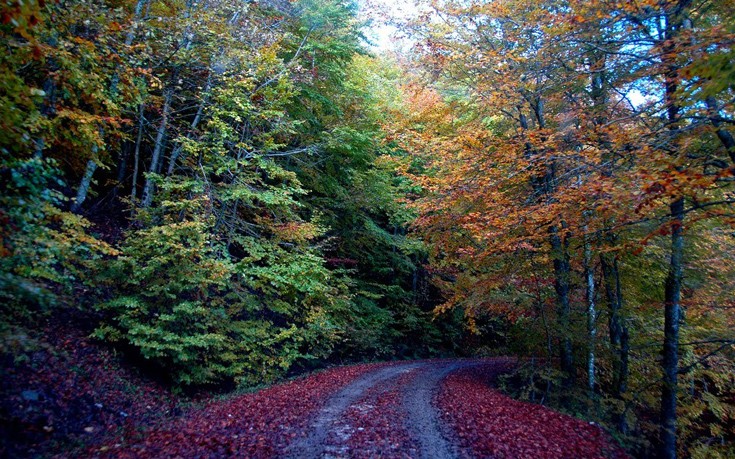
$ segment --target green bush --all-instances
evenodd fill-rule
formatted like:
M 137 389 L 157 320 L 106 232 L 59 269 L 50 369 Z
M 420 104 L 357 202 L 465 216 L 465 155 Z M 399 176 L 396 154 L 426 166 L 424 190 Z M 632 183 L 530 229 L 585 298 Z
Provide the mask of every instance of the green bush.
M 11 158 L 3 154 L 0 158 L 0 310 L 4 321 L 26 320 L 31 317 L 31 312 L 41 310 L 54 303 L 59 294 L 71 294 L 74 285 L 90 280 L 86 274 L 101 257 L 117 253 L 113 248 L 89 234 L 90 223 L 82 217 L 61 210 L 65 197 L 55 189 L 63 186 L 54 160 L 34 157 L 25 159 Z
M 319 257 L 269 248 L 267 259 L 234 263 L 224 247 L 212 240 L 210 224 L 200 222 L 178 222 L 135 231 L 128 234 L 121 248 L 122 254 L 111 262 L 104 275 L 105 281 L 112 292 L 113 299 L 99 304 L 98 309 L 104 313 L 103 324 L 94 332 L 98 338 L 129 345 L 168 372 L 177 384 L 196 385 L 232 380 L 244 384 L 259 384 L 282 376 L 297 360 L 328 355 L 338 332 L 329 319 L 330 304 L 340 300 Z

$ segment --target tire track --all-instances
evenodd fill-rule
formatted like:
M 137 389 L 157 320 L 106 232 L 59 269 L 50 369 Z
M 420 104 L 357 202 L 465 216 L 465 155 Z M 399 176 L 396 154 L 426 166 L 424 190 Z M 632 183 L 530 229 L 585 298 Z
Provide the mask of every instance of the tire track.
M 420 446 L 418 458 L 425 459 L 452 459 L 462 457 L 463 455 L 458 443 L 454 438 L 453 431 L 443 425 L 434 401 L 439 389 L 441 381 L 448 375 L 454 371 L 476 365 L 476 362 L 466 361 L 451 361 L 437 363 L 423 369 L 412 381 L 411 385 L 404 390 L 403 406 L 406 414 L 404 423 L 408 431 Z
M 299 458 L 308 459 L 344 457 L 350 452 L 345 445 L 351 427 L 345 424 L 343 415 L 348 408 L 361 400 L 364 396 L 366 391 L 380 382 L 396 377 L 401 374 L 424 365 L 423 363 L 407 363 L 392 365 L 361 377 L 340 391 L 330 399 L 325 407 L 321 409 L 313 421 L 305 437 L 296 440 L 287 450 L 286 457 L 295 459 Z M 331 438 L 337 441 L 329 441 L 331 432 Z

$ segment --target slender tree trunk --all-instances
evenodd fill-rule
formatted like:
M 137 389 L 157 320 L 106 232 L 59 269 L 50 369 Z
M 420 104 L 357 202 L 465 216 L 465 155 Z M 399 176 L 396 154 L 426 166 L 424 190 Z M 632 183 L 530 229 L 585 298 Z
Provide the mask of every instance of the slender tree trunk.
M 545 332 L 546 342 L 546 351 L 547 353 L 545 366 L 548 368 L 551 364 L 553 355 L 554 354 L 553 349 L 552 335 L 544 309 L 543 302 L 539 294 L 537 294 L 537 306 L 541 317 Z M 551 386 L 551 380 L 547 378 L 544 393 L 539 403 L 543 405 L 548 396 Z
M 206 105 L 208 102 L 208 95 L 211 88 L 211 73 L 207 76 L 207 81 L 203 93 L 204 97 L 190 126 L 189 132 L 186 138 L 190 138 L 200 122 Z M 167 176 L 171 176 L 175 168 L 177 160 L 183 149 L 183 145 L 180 143 L 174 147 L 169 163 L 167 171 Z
M 35 146 L 34 157 L 40 160 L 43 156 L 43 152 L 45 148 L 45 142 L 44 138 L 40 137 L 34 142 Z
M 677 381 L 679 357 L 678 352 L 683 253 L 684 198 L 679 196 L 670 205 L 671 219 L 671 252 L 668 273 L 665 286 L 663 359 L 662 363 L 663 379 L 660 418 L 661 437 L 660 456 L 666 459 L 675 459 L 677 455 Z M 679 77 L 677 63 L 668 61 L 665 77 L 664 94 L 669 132 L 673 143 L 680 119 L 679 112 L 680 108 L 676 99 Z M 683 10 L 689 2 L 682 0 L 664 15 L 665 27 L 665 40 L 663 44 L 665 55 L 670 56 L 676 55 L 673 40 L 677 36 L 683 21 Z
M 661 399 L 661 452 L 662 457 L 667 459 L 676 458 L 677 420 L 676 410 L 677 406 L 677 381 L 679 357 L 678 351 L 683 255 L 683 237 L 684 199 L 679 197 L 670 207 L 672 218 L 671 256 L 665 291 L 665 314 L 663 360 L 662 366 L 664 375 Z
M 113 200 L 117 198 L 120 189 L 124 181 L 128 165 L 130 154 L 131 146 L 129 142 L 125 142 L 124 146 L 120 153 L 120 161 L 118 167 L 118 171 L 115 184 L 112 191 Z
M 167 149 L 169 141 L 168 129 L 164 134 L 163 139 L 161 143 L 161 154 L 157 165 L 155 170 L 155 174 L 160 175 L 163 167 L 164 159 L 164 153 Z
M 622 331 L 620 343 L 620 365 L 618 387 L 621 395 L 627 391 L 627 386 L 629 370 L 630 341 L 629 334 L 629 328 L 623 321 L 622 326 Z M 622 418 L 619 426 L 622 433 L 627 432 L 627 424 L 625 419 Z
M 56 89 L 56 83 L 51 75 L 58 70 L 58 64 L 55 58 L 51 57 L 46 60 L 47 66 L 47 77 L 42 86 L 44 92 L 44 96 L 40 105 L 39 110 L 42 117 L 48 119 L 55 113 Z M 43 152 L 47 145 L 43 135 L 34 140 L 35 148 L 34 157 L 38 159 L 43 158 Z M 58 46 L 58 39 L 54 31 L 48 39 L 48 44 L 51 48 Z
M 595 390 L 595 349 L 597 329 L 596 328 L 596 315 L 597 317 L 595 297 L 596 290 L 594 275 L 594 270 L 592 264 L 592 252 L 588 234 L 588 226 L 585 224 L 583 229 L 584 233 L 584 267 L 586 283 L 587 317 L 588 339 L 587 373 L 588 379 L 588 389 L 592 395 Z
M 96 171 L 98 164 L 95 160 L 98 152 L 98 148 L 96 145 L 92 147 L 93 158 L 88 161 L 84 175 L 78 189 L 75 201 L 70 209 L 76 213 L 81 210 L 81 206 L 86 199 L 94 172 Z M 143 8 L 147 0 L 138 0 L 134 14 L 134 23 L 126 36 L 125 45 L 130 46 L 134 40 L 135 34 L 136 26 L 141 17 Z M 114 95 L 117 93 L 117 89 L 119 82 L 119 72 L 114 72 L 110 85 L 110 93 Z M 104 130 L 101 128 L 101 134 L 104 138 Z
M 555 290 L 557 294 L 557 313 L 559 325 L 561 330 L 560 345 L 560 368 L 565 375 L 563 383 L 565 387 L 572 387 L 576 378 L 575 369 L 573 359 L 573 349 L 570 325 L 570 262 L 567 235 L 559 235 L 560 228 L 563 232 L 567 227 L 566 221 L 562 220 L 559 226 L 553 225 L 549 228 L 555 278 Z M 556 166 L 555 159 L 546 160 L 546 171 L 539 184 L 540 190 L 549 202 L 554 199 L 553 195 L 556 189 Z M 539 129 L 545 129 L 545 121 L 544 102 L 541 97 L 535 97 L 530 104 L 537 122 Z
M 149 207 L 152 203 L 155 185 L 150 174 L 158 174 L 161 170 L 163 166 L 163 154 L 172 100 L 173 98 L 173 86 L 178 77 L 180 66 L 175 66 L 172 71 L 171 79 L 171 83 L 168 87 L 164 89 L 164 102 L 162 118 L 157 134 L 148 175 L 144 185 L 141 206 L 145 208 Z M 192 44 L 192 36 L 189 25 L 187 25 L 180 43 L 182 49 L 189 50 Z M 186 3 L 186 10 L 184 14 L 184 18 L 189 18 L 195 5 L 195 0 L 188 0 Z M 170 164 L 170 168 L 172 173 L 175 163 L 175 158 Z M 180 152 L 176 152 L 177 157 Z
M 623 296 L 621 287 L 619 267 L 617 258 L 614 254 L 602 253 L 600 257 L 606 299 L 608 306 L 608 316 L 609 341 L 613 353 L 612 368 L 612 385 L 611 394 L 619 400 L 627 390 L 629 350 L 630 352 L 628 327 L 621 315 L 623 307 Z M 616 419 L 618 430 L 623 433 L 628 432 L 628 427 L 625 414 L 621 413 Z M 610 236 L 609 241 L 610 245 L 616 244 L 614 236 Z
M 78 188 L 75 200 L 71 207 L 71 212 L 78 213 L 81 209 L 82 203 L 86 200 L 91 183 L 92 177 L 98 166 L 98 164 L 91 158 L 87 163 L 85 173 Z M 93 151 L 93 152 L 97 150 L 96 146 Z
M 570 288 L 569 282 L 570 266 L 566 237 L 559 236 L 559 227 L 553 226 L 549 229 L 552 252 L 555 277 L 555 290 L 557 294 L 557 311 L 558 321 L 561 329 L 560 346 L 560 368 L 565 374 L 564 384 L 567 388 L 573 384 L 575 377 L 575 373 L 573 359 L 573 352 L 570 325 L 570 302 L 569 298 Z
M 172 97 L 173 97 L 173 91 L 171 87 L 164 89 L 164 101 L 162 117 L 158 130 L 154 146 L 151 162 L 149 169 L 149 174 L 155 174 L 159 167 L 159 162 L 161 161 L 163 147 L 167 129 Z M 145 182 L 142 197 L 142 207 L 146 208 L 150 206 L 153 200 L 154 184 L 152 175 L 147 175 Z
M 126 36 L 124 43 L 125 47 L 130 47 L 134 41 L 139 21 L 142 18 L 143 10 L 149 0 L 138 0 L 134 11 L 133 22 L 130 27 Z M 119 73 L 115 72 L 112 77 L 111 86 L 111 94 L 116 95 L 120 77 Z
M 559 226 L 553 224 L 549 229 L 549 238 L 555 278 L 555 289 L 557 296 L 557 317 L 561 332 L 560 343 L 560 368 L 565 375 L 563 383 L 565 387 L 571 386 L 575 379 L 575 373 L 570 325 L 570 301 L 569 297 L 570 289 L 570 265 L 567 239 L 559 234 Z M 546 172 L 540 177 L 532 179 L 534 193 L 539 197 L 544 196 L 548 199 L 553 199 L 553 193 L 556 187 L 556 166 L 553 160 L 546 162 Z M 532 99 L 526 97 L 540 129 L 545 129 L 544 106 L 543 101 L 538 97 Z M 538 153 L 530 142 L 526 142 L 525 146 L 527 155 L 530 159 Z M 521 127 L 524 131 L 528 131 L 528 122 L 526 117 L 521 111 L 520 120 Z M 566 228 L 566 224 L 563 220 L 560 225 L 562 230 Z
M 613 384 L 612 393 L 616 398 L 620 398 L 627 384 L 627 366 L 623 366 L 623 361 L 627 361 L 627 354 L 622 347 L 623 341 L 623 336 L 627 334 L 627 328 L 621 318 L 622 302 L 622 294 L 620 283 L 618 261 L 614 255 L 607 253 L 600 254 L 600 259 L 603 275 L 605 293 L 608 305 L 608 320 L 609 340 L 614 354 L 613 363 Z
M 134 208 L 136 204 L 137 194 L 137 187 L 140 159 L 140 152 L 144 128 L 144 104 L 140 104 L 139 108 L 138 125 L 138 130 L 134 152 L 134 166 L 132 179 L 131 202 Z
M 49 118 L 54 111 L 55 99 L 55 91 L 56 87 L 54 82 L 51 78 L 47 78 L 42 87 L 45 94 L 44 99 L 39 110 L 43 118 Z M 34 158 L 43 158 L 43 152 L 46 146 L 45 140 L 42 136 L 35 140 L 35 147 Z M 57 67 L 53 59 L 49 59 L 49 64 L 50 70 L 53 71 Z M 55 46 L 56 42 L 55 38 L 51 40 L 52 46 Z
M 677 455 L 677 381 L 679 358 L 678 349 L 683 256 L 684 196 L 679 196 L 670 204 L 671 241 L 671 255 L 665 288 L 663 361 L 662 368 L 664 374 L 661 396 L 661 445 L 660 456 L 665 459 L 675 459 Z M 675 146 L 680 120 L 680 107 L 677 100 L 679 69 L 676 62 L 672 60 L 665 63 L 666 67 L 664 94 L 670 140 Z M 681 0 L 664 14 L 665 28 L 665 40 L 662 45 L 666 56 L 675 56 L 676 52 L 674 40 L 684 25 L 685 10 L 691 2 L 690 0 Z
M 629 338 L 628 328 L 621 316 L 623 305 L 623 295 L 621 287 L 617 256 L 605 253 L 601 253 L 600 258 L 605 294 L 608 306 L 609 316 L 609 340 L 613 354 L 612 359 L 613 372 L 612 377 L 612 395 L 620 400 L 627 389 L 628 370 Z M 591 55 L 591 67 L 593 71 L 590 83 L 592 100 L 595 113 L 594 122 L 596 129 L 603 129 L 600 133 L 600 147 L 603 152 L 602 173 L 603 177 L 613 177 L 616 163 L 613 148 L 604 127 L 607 122 L 606 110 L 609 98 L 606 87 L 607 75 L 607 56 L 603 52 L 593 51 Z M 626 433 L 628 429 L 624 411 L 619 416 L 616 423 L 620 432 Z M 606 238 L 609 246 L 615 246 L 617 242 L 615 233 L 611 233 Z M 604 45 L 604 39 L 602 39 L 599 45 Z

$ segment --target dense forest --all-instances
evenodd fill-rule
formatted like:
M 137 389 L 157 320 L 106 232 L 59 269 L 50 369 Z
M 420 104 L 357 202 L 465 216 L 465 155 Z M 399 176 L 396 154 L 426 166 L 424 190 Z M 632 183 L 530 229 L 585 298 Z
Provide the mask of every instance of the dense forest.
M 564 0 L 441 0 L 417 2 L 412 14 L 392 18 L 352 0 L 3 0 L 0 33 L 0 348 L 3 372 L 23 364 L 42 346 L 48 325 L 82 329 L 97 345 L 113 349 L 176 391 L 221 391 L 249 388 L 336 363 L 449 356 L 517 356 L 515 368 L 502 379 L 502 388 L 517 398 L 550 406 L 603 426 L 634 456 L 733 457 L 735 438 L 735 2 L 729 0 Z M 398 51 L 379 51 L 365 35 L 373 21 L 390 21 L 403 39 Z

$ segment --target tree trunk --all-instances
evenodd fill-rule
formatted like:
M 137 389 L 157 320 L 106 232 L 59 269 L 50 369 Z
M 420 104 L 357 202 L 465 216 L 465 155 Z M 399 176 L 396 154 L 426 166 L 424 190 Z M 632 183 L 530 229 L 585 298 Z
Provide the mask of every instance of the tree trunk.
M 144 104 L 140 104 L 139 108 L 138 125 L 138 130 L 134 152 L 134 166 L 132 179 L 131 202 L 132 206 L 136 206 L 137 192 L 137 187 L 140 159 L 140 151 L 144 128 Z
M 189 133 L 187 134 L 187 138 L 191 138 L 193 132 L 198 126 L 200 122 L 206 105 L 208 101 L 208 95 L 211 88 L 211 73 L 207 76 L 207 81 L 203 93 L 204 97 L 190 126 Z M 167 176 L 172 176 L 178 158 L 182 151 L 183 147 L 180 143 L 174 147 L 169 163 L 167 171 Z
M 623 321 L 622 326 L 622 330 L 620 342 L 620 349 L 619 353 L 620 357 L 620 364 L 618 386 L 619 393 L 621 395 L 627 391 L 627 385 L 629 370 L 630 341 L 629 334 L 629 328 Z M 627 426 L 625 419 L 621 419 L 620 429 L 623 433 L 627 432 Z
M 609 315 L 608 321 L 609 339 L 614 354 L 613 365 L 613 381 L 612 394 L 619 399 L 625 391 L 627 384 L 627 365 L 623 365 L 623 361 L 627 361 L 627 354 L 623 348 L 623 336 L 627 334 L 627 328 L 620 316 L 623 302 L 620 282 L 618 262 L 614 255 L 607 253 L 602 253 L 600 257 L 606 297 L 608 305 Z
M 51 78 L 47 78 L 42 86 L 45 96 L 40 108 L 40 113 L 43 118 L 49 119 L 54 110 L 55 101 L 56 97 L 55 93 L 56 87 L 54 82 Z M 44 137 L 40 137 L 35 140 L 35 145 L 34 158 L 43 158 L 43 152 L 46 146 Z M 49 59 L 49 70 L 54 71 L 57 67 L 53 59 Z M 56 40 L 51 39 L 52 46 L 55 46 Z
M 558 225 L 553 225 L 549 228 L 550 242 L 555 278 L 555 290 L 557 294 L 557 315 L 561 332 L 560 343 L 560 368 L 565 375 L 563 383 L 566 388 L 574 384 L 575 376 L 570 325 L 570 303 L 569 296 L 570 264 L 566 236 L 560 237 Z M 552 199 L 556 184 L 556 166 L 553 160 L 546 162 L 546 171 L 542 176 L 532 178 L 532 184 L 534 192 L 538 197 L 544 196 L 548 199 Z M 542 99 L 538 97 L 532 99 L 526 98 L 540 129 L 545 128 L 544 107 Z M 526 154 L 531 160 L 538 153 L 528 140 L 525 144 Z M 521 130 L 528 131 L 528 119 L 521 111 L 520 118 Z M 560 229 L 566 229 L 566 224 L 562 220 Z
M 558 322 L 561 330 L 560 343 L 560 368 L 565 375 L 563 382 L 564 387 L 571 387 L 574 383 L 576 377 L 573 359 L 573 350 L 570 326 L 570 264 L 567 235 L 559 235 L 559 230 L 565 230 L 567 226 L 566 222 L 562 220 L 559 227 L 553 225 L 549 228 L 555 279 L 555 290 L 557 294 L 557 310 Z M 546 161 L 546 172 L 537 185 L 538 189 L 545 195 L 547 200 L 552 200 L 556 187 L 556 162 L 552 159 Z M 540 97 L 535 97 L 530 104 L 537 122 L 539 129 L 545 129 L 544 100 Z
M 98 166 L 98 164 L 91 158 L 87 163 L 85 173 L 78 188 L 75 200 L 71 207 L 71 212 L 78 213 L 81 209 L 81 205 L 86 199 L 91 183 L 92 177 Z M 93 152 L 96 152 L 97 148 L 93 148 Z
M 129 29 L 125 39 L 124 44 L 126 47 L 130 47 L 135 39 L 138 23 L 142 16 L 144 6 L 146 5 L 148 0 L 138 0 L 134 11 L 133 22 Z M 120 77 L 119 73 L 115 72 L 112 77 L 110 88 L 111 94 L 116 95 Z
M 545 365 L 547 368 L 551 365 L 553 354 L 553 348 L 552 335 L 544 309 L 544 305 L 537 284 L 537 289 L 536 304 L 540 314 L 545 331 L 546 343 L 546 354 Z M 547 378 L 544 393 L 540 400 L 540 404 L 543 405 L 549 394 L 551 382 L 551 380 Z M 532 384 L 535 389 L 535 383 L 533 383 L 533 375 L 532 378 Z
M 621 313 L 623 306 L 623 297 L 621 286 L 619 269 L 617 257 L 609 253 L 602 253 L 600 257 L 605 294 L 608 307 L 608 316 L 609 342 L 613 353 L 612 368 L 612 383 L 611 394 L 619 400 L 627 390 L 629 350 L 629 332 Z M 620 413 L 616 420 L 618 430 L 624 434 L 628 431 L 627 421 L 624 413 Z M 611 246 L 615 244 L 615 236 L 610 236 L 608 240 Z
M 92 177 L 98 166 L 97 162 L 93 158 L 88 161 L 84 176 L 78 188 L 76 199 L 71 208 L 73 212 L 77 213 L 81 210 L 81 206 L 86 199 L 91 182 Z M 141 16 L 143 7 L 148 0 L 138 0 L 135 10 L 134 17 L 134 22 L 137 23 Z M 116 94 L 119 81 L 119 75 L 116 71 L 112 77 L 110 85 L 110 92 L 113 96 Z M 125 45 L 130 46 L 134 40 L 135 32 L 135 23 L 126 36 Z M 92 147 L 92 153 L 95 158 L 97 156 L 98 148 L 96 145 Z M 104 130 L 101 128 L 101 136 L 104 137 Z
M 564 382 L 565 387 L 569 387 L 574 383 L 575 375 L 573 360 L 573 352 L 570 326 L 570 303 L 569 296 L 570 288 L 569 283 L 570 265 L 566 237 L 559 236 L 559 227 L 553 226 L 549 229 L 550 233 L 550 240 L 552 251 L 554 272 L 555 276 L 555 290 L 557 294 L 557 315 L 561 331 L 560 344 L 560 368 L 565 375 Z
M 587 373 L 588 379 L 588 389 L 591 395 L 595 390 L 595 347 L 597 330 L 596 327 L 596 316 L 595 289 L 594 270 L 592 264 L 592 252 L 588 234 L 588 226 L 585 224 L 583 229 L 584 233 L 584 268 L 586 283 L 587 317 L 588 339 Z
M 716 100 L 711 96 L 706 98 L 706 103 L 708 110 L 710 113 L 710 122 L 716 129 L 715 133 L 722 144 L 725 148 L 732 162 L 735 163 L 735 140 L 730 132 L 726 129 L 725 129 L 720 120 L 718 115 L 719 107 Z
M 663 359 L 662 368 L 664 373 L 661 400 L 661 457 L 668 459 L 676 458 L 677 418 L 676 412 L 677 402 L 677 390 L 679 329 L 683 255 L 683 238 L 684 198 L 679 198 L 670 205 L 672 218 L 671 255 L 665 291 L 665 313 Z
M 663 382 L 661 396 L 661 444 L 660 456 L 665 459 L 674 459 L 678 456 L 676 447 L 677 439 L 677 379 L 679 358 L 678 351 L 681 289 L 682 283 L 684 207 L 684 196 L 679 196 L 670 204 L 671 242 L 671 251 L 669 267 L 665 288 L 663 362 L 662 360 Z M 678 63 L 672 60 L 665 63 L 666 72 L 665 76 L 664 95 L 669 133 L 674 144 L 680 121 L 680 108 L 677 98 L 679 72 Z M 664 16 L 665 26 L 665 40 L 663 47 L 666 56 L 676 56 L 675 44 L 673 40 L 679 33 L 684 24 L 685 8 L 690 4 L 690 0 L 681 0 Z
M 155 174 L 159 167 L 159 162 L 161 161 L 163 147 L 167 129 L 173 91 L 170 87 L 164 90 L 164 103 L 162 117 L 157 134 L 150 166 L 149 169 L 149 174 Z M 147 175 L 145 182 L 142 197 L 142 207 L 146 208 L 150 206 L 153 200 L 154 184 L 152 175 Z
M 113 201 L 117 198 L 120 189 L 124 181 L 128 165 L 128 161 L 130 156 L 130 142 L 125 142 L 122 149 L 120 153 L 120 161 L 118 167 L 118 171 L 115 184 L 112 191 Z

